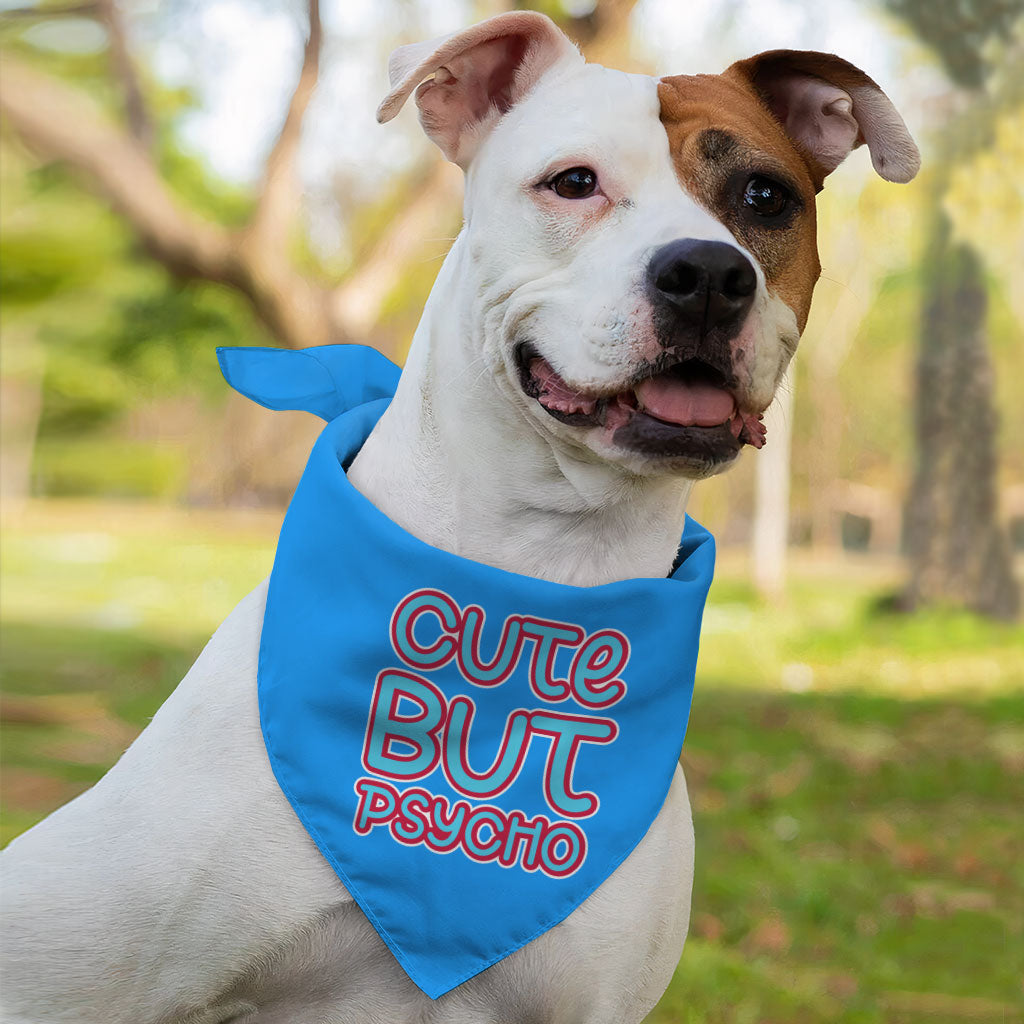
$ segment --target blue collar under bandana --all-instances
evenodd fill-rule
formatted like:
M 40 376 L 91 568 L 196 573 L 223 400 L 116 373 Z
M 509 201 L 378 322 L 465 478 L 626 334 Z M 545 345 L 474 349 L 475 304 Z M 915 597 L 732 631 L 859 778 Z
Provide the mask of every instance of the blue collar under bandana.
M 238 348 L 217 350 L 225 378 L 239 392 L 272 409 L 304 409 L 327 419 L 283 522 L 270 584 L 259 653 L 259 709 L 266 748 L 278 782 L 308 832 L 414 983 L 435 999 L 563 920 L 616 869 L 645 835 L 668 793 L 687 725 L 702 612 L 713 571 L 714 539 L 688 518 L 674 571 L 669 578 L 632 579 L 593 587 L 568 586 L 506 572 L 430 547 L 396 525 L 348 483 L 345 470 L 392 399 L 400 371 L 380 354 L 363 346 L 327 346 L 296 351 Z

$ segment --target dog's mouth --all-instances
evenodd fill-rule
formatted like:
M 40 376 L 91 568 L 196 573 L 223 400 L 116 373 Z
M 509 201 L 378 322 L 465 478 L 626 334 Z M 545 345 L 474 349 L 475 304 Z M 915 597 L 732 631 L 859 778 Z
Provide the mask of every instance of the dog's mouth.
M 669 354 L 659 364 L 647 368 L 625 389 L 612 394 L 578 390 L 567 383 L 529 342 L 516 348 L 516 358 L 522 390 L 555 419 L 572 426 L 604 428 L 614 444 L 643 454 L 694 459 L 704 464 L 725 462 L 734 457 L 746 443 L 760 449 L 765 443 L 766 431 L 760 414 L 743 411 L 724 373 L 699 358 L 681 358 L 673 361 Z

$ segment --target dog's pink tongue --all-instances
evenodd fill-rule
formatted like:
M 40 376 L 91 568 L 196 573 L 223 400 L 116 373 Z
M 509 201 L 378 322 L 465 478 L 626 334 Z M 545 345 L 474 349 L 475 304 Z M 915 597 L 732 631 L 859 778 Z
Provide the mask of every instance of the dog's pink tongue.
M 658 419 L 679 425 L 708 427 L 722 424 L 731 418 L 735 409 L 734 397 L 727 391 L 705 383 L 688 384 L 667 374 L 643 381 L 636 388 L 636 395 L 643 408 Z

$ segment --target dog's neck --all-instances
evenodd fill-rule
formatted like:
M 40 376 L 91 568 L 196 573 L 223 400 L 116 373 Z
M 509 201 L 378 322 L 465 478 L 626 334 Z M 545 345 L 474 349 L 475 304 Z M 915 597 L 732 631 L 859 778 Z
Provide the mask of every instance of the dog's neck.
M 466 358 L 453 332 L 473 334 L 473 303 L 459 302 L 461 247 L 457 244 L 441 272 L 419 325 L 395 397 L 348 470 L 349 481 L 393 521 L 428 544 L 497 568 L 562 583 L 589 586 L 634 577 L 662 577 L 669 573 L 678 547 L 691 482 L 672 478 L 643 478 L 626 474 L 581 450 L 578 454 L 552 444 L 532 418 L 498 387 L 483 359 Z M 453 310 L 467 310 L 462 320 Z

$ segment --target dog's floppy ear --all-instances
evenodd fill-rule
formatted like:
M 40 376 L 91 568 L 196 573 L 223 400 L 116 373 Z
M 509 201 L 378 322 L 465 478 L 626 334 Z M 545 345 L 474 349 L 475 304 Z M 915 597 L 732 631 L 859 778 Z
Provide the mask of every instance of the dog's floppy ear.
M 426 42 L 399 47 L 392 53 L 389 63 L 391 91 L 378 108 L 377 118 L 382 124 L 396 115 L 415 88 L 422 127 L 448 159 L 466 168 L 487 128 L 527 93 L 541 75 L 559 60 L 583 61 L 573 44 L 548 17 L 535 12 L 522 11 L 497 15 L 469 29 Z
M 875 171 L 886 180 L 904 183 L 913 179 L 920 167 L 920 154 L 901 116 L 879 86 L 861 70 L 835 55 L 811 51 L 773 50 L 732 64 L 724 75 L 741 80 L 754 89 L 801 151 L 818 186 L 857 146 L 867 143 Z

